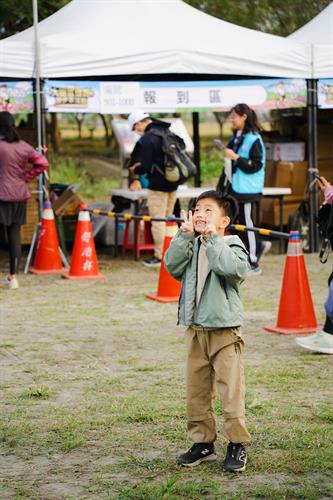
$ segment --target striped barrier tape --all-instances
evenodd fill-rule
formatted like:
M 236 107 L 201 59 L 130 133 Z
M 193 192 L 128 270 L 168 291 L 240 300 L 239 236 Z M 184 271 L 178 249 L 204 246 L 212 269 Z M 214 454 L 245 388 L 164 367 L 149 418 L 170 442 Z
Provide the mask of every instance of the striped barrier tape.
M 98 216 L 104 216 L 117 218 L 120 221 L 141 220 L 145 222 L 176 222 L 182 223 L 183 219 L 174 217 L 158 218 L 154 218 L 148 215 L 121 214 L 114 212 L 109 212 L 97 209 L 88 209 L 87 211 L 93 215 Z M 244 225 L 237 224 L 233 224 L 229 227 L 232 229 L 240 232 L 244 232 L 249 231 L 257 233 L 263 236 L 267 236 L 272 238 L 289 239 L 289 233 L 286 233 L 278 231 L 262 228 L 253 227 L 249 227 Z

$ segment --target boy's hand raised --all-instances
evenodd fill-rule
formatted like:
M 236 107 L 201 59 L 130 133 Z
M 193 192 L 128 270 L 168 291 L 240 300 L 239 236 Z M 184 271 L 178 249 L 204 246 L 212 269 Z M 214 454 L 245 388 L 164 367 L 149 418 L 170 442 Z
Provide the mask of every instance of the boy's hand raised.
M 215 225 L 211 223 L 207 223 L 206 227 L 205 228 L 203 233 L 201 234 L 205 237 L 208 238 L 214 235 L 218 234 L 217 230 Z
M 192 217 L 192 213 L 193 212 L 189 211 L 188 218 L 185 210 L 181 210 L 181 217 L 184 221 L 181 225 L 180 227 L 181 231 L 185 232 L 186 233 L 194 233 L 194 229 Z

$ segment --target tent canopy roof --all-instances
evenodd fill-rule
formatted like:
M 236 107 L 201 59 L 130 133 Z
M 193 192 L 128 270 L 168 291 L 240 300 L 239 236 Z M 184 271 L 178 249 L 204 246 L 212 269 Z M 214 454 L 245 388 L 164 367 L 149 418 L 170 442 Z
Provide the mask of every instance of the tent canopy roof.
M 208 15 L 179 0 L 74 0 L 39 24 L 41 76 L 47 78 L 106 76 L 110 75 L 185 74 L 200 74 L 303 78 L 309 76 L 310 60 L 310 51 L 300 42 L 240 27 Z M 0 42 L 0 77 L 29 78 L 34 77 L 34 29 L 30 28 Z
M 313 59 L 313 78 L 333 78 L 333 1 L 328 6 L 309 22 L 289 36 L 288 39 L 293 40 L 312 45 Z

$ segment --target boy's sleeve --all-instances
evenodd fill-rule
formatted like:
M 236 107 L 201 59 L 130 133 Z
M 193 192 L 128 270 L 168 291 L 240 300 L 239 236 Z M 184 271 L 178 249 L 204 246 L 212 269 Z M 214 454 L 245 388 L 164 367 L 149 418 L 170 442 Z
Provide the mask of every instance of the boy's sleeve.
M 190 233 L 185 233 L 179 230 L 172 240 L 168 249 L 164 256 L 164 264 L 168 272 L 176 279 L 180 281 L 188 263 L 191 261 L 193 254 L 194 234 Z
M 245 249 L 236 244 L 230 246 L 220 237 L 216 235 L 208 239 L 206 253 L 212 271 L 231 280 L 237 280 L 244 279 L 250 268 L 248 260 L 248 255 Z

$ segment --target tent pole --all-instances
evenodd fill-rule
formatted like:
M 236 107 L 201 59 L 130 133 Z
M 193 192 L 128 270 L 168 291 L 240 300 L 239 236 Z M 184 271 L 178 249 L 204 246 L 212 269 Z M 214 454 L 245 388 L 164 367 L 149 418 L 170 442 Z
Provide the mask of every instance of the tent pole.
M 193 112 L 192 115 L 193 134 L 194 152 L 194 162 L 197 167 L 197 173 L 195 177 L 195 187 L 200 187 L 201 185 L 200 159 L 200 146 L 199 123 L 199 112 Z
M 318 187 L 315 178 L 315 174 L 318 174 L 317 165 L 317 84 L 317 80 L 313 79 L 309 79 L 307 82 L 308 117 L 308 170 L 309 184 L 310 220 L 309 234 L 310 240 L 310 252 L 317 252 L 319 240 L 318 230 L 316 222 L 316 218 L 318 214 Z
M 37 150 L 41 153 L 43 152 L 42 141 L 42 114 L 41 91 L 40 66 L 40 53 L 38 29 L 38 9 L 37 0 L 32 0 L 33 15 L 34 35 L 35 57 L 35 94 L 34 92 L 35 100 L 36 117 L 37 139 Z M 38 178 L 38 190 L 39 212 L 40 218 L 41 218 L 43 206 L 43 175 L 41 174 Z

